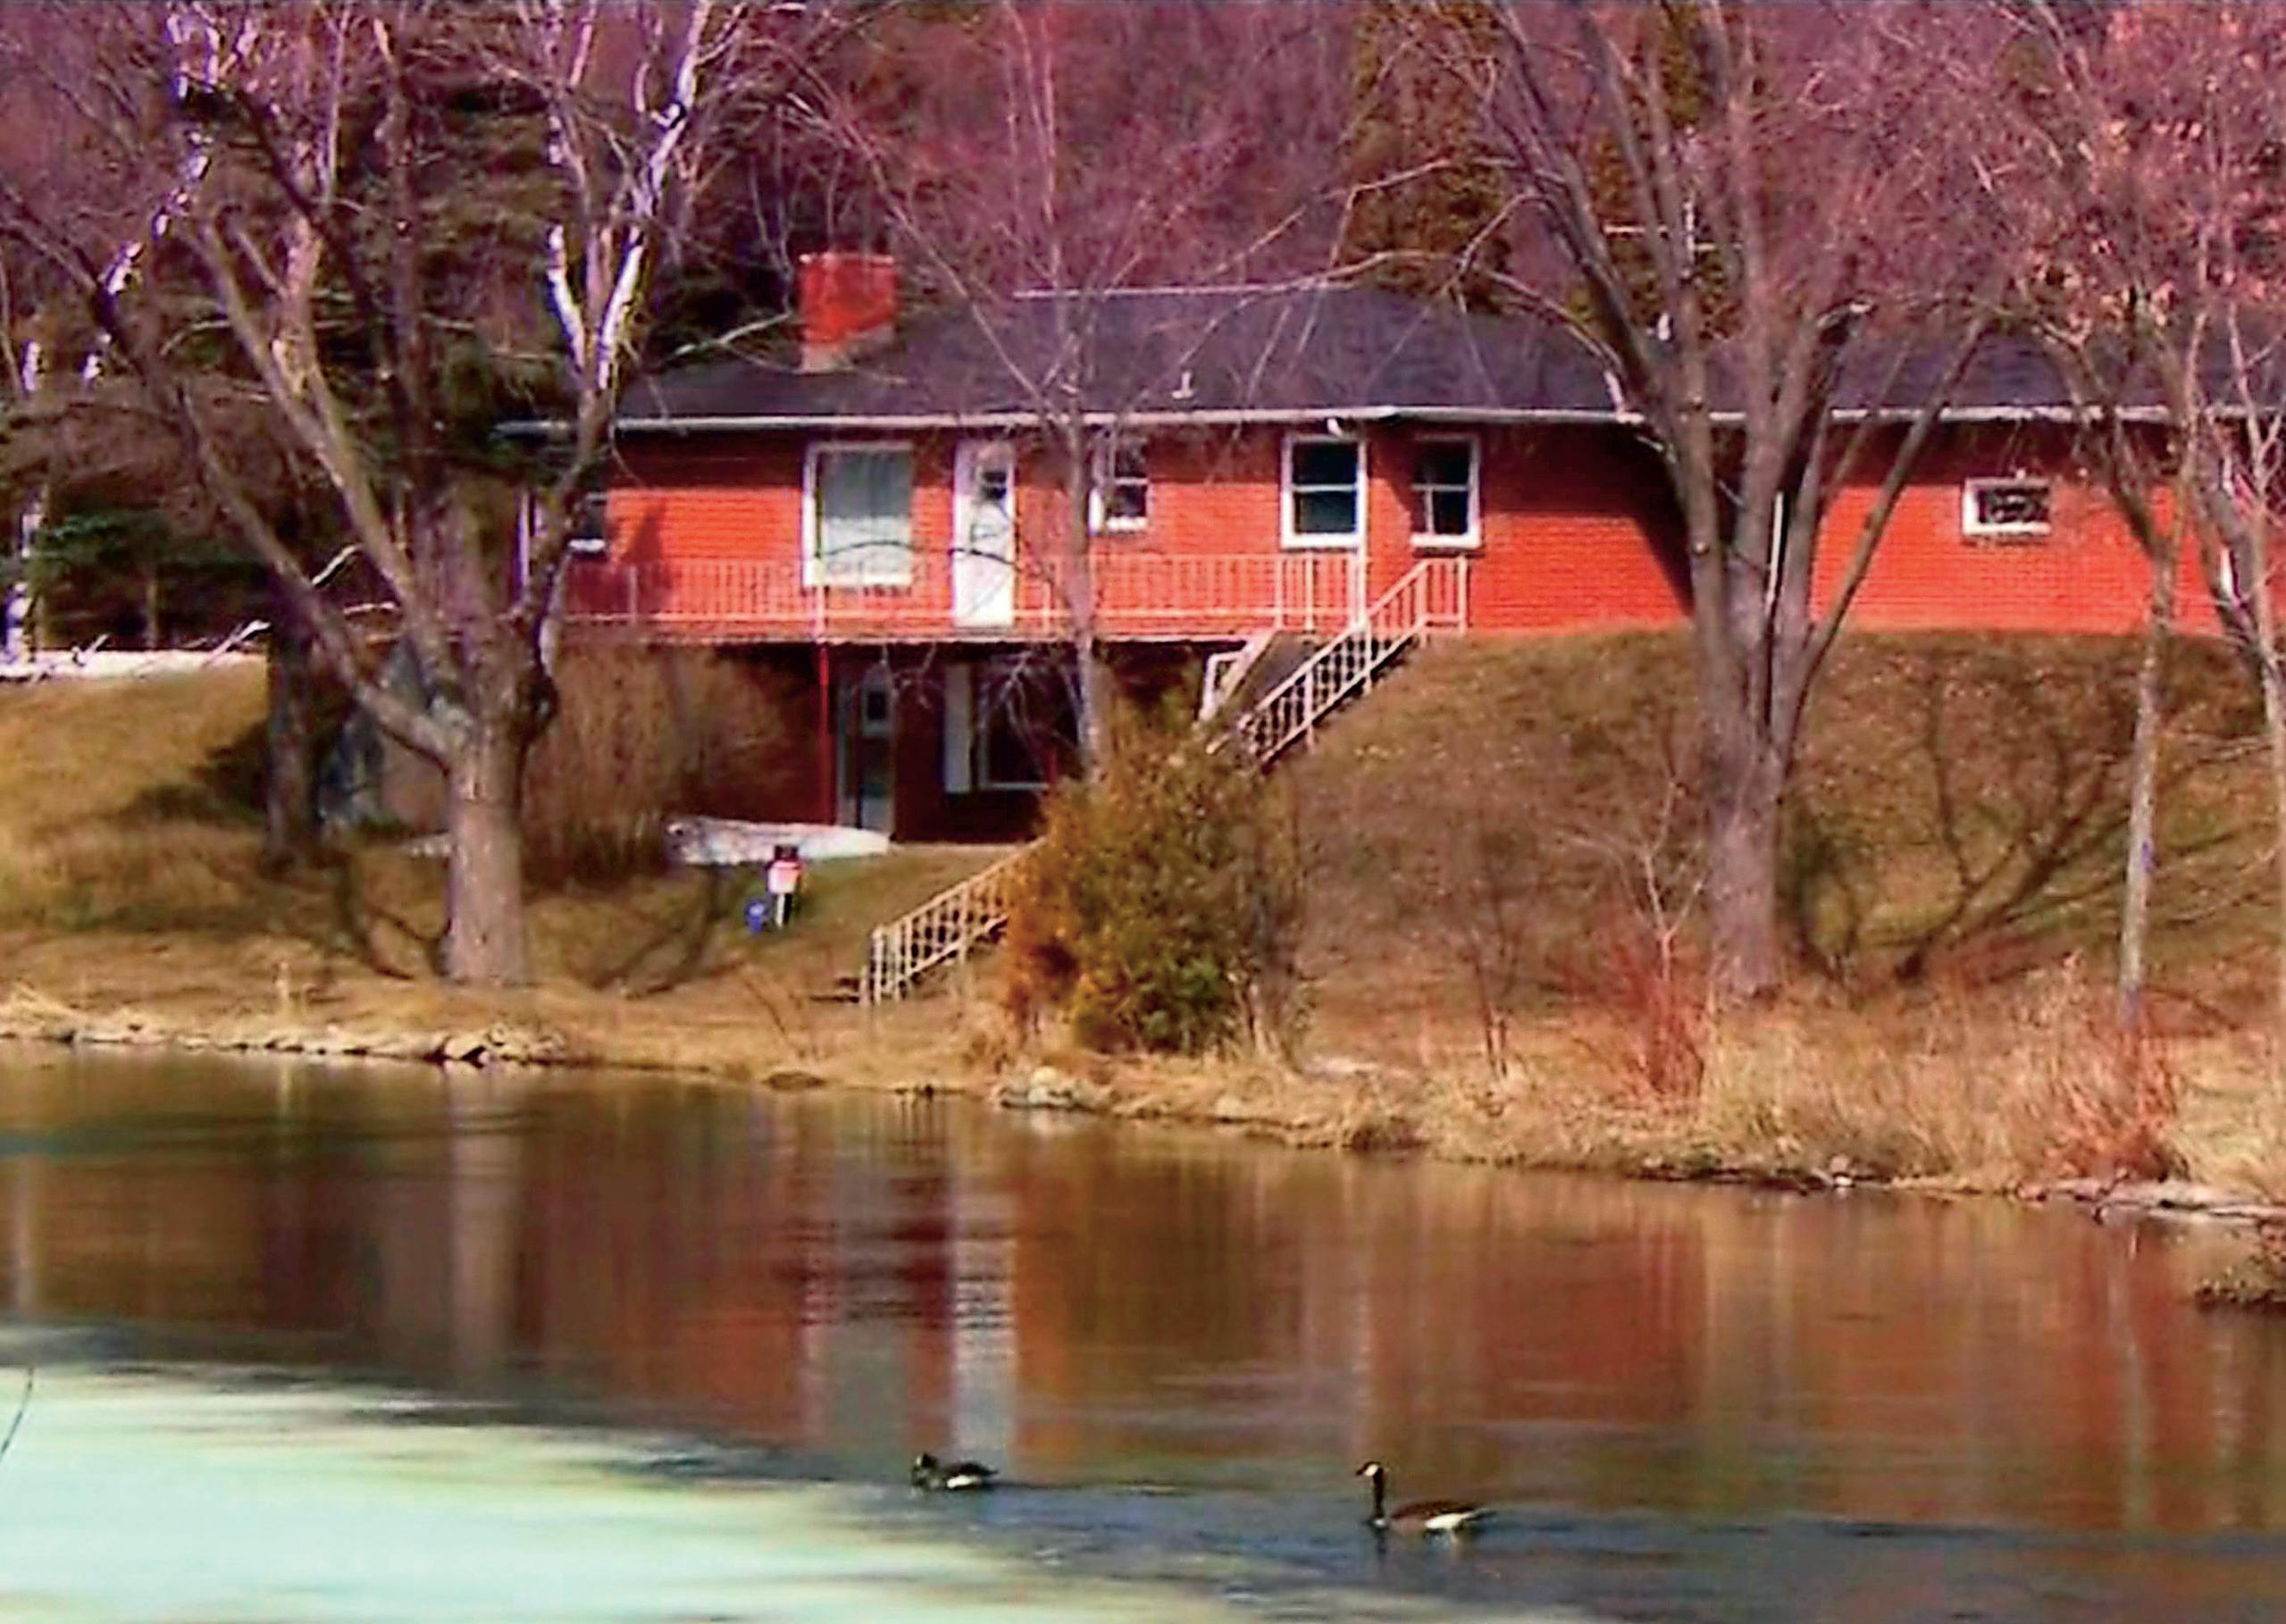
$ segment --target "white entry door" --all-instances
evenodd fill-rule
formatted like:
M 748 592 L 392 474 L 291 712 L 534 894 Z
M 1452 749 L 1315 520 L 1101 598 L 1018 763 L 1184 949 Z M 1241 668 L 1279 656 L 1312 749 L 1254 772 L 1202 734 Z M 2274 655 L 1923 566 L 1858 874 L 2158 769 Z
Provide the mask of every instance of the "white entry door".
M 1013 622 L 1016 600 L 1015 452 L 1011 443 L 1000 440 L 964 440 L 956 451 L 954 521 L 950 565 L 953 619 L 958 625 L 976 627 L 1008 626 Z

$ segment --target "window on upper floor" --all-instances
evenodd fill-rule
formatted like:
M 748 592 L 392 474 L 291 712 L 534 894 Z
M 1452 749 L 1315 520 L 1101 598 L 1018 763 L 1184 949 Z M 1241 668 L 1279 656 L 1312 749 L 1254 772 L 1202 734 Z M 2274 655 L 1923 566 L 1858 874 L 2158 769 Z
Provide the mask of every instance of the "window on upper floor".
M 1123 438 L 1099 448 L 1090 498 L 1090 528 L 1098 533 L 1141 531 L 1148 526 L 1150 488 L 1146 453 L 1142 441 Z
M 812 585 L 905 585 L 911 577 L 913 459 L 909 447 L 892 444 L 813 445 L 806 464 L 805 576 Z
M 1293 548 L 1354 546 L 1363 539 L 1365 507 L 1363 445 L 1354 439 L 1327 435 L 1294 435 L 1286 439 L 1283 471 L 1284 542 Z
M 2046 479 L 2014 478 L 1970 480 L 1963 485 L 1962 532 L 1970 539 L 2037 540 L 2051 532 L 2054 482 Z
M 1415 442 L 1413 485 L 1413 539 L 1417 547 L 1474 548 L 1479 541 L 1478 441 L 1472 436 L 1425 438 Z

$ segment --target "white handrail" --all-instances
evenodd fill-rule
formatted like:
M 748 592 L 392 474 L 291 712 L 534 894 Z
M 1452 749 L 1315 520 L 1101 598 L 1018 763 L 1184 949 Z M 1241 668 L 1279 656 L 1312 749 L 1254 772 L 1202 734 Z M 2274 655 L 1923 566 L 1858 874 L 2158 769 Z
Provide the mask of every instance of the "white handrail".
M 1318 722 L 1362 688 L 1418 639 L 1436 629 L 1460 629 L 1466 624 L 1468 560 L 1462 557 L 1420 560 L 1336 637 L 1319 649 L 1245 712 L 1230 730 L 1265 766 L 1310 732 Z
M 966 956 L 974 946 L 998 932 L 1006 924 L 1014 884 L 1033 847 L 1027 846 L 996 861 L 869 934 L 867 963 L 861 994 L 864 1003 L 875 1004 L 900 998 L 924 975 L 943 962 Z

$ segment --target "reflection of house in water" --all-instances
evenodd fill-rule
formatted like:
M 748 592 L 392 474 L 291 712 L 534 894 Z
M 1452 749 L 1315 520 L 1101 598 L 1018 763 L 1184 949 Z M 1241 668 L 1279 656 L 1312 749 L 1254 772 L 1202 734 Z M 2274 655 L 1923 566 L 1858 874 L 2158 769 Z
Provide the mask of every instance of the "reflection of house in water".
M 7 1081 L 20 1151 L 0 1160 L 0 1293 L 21 1319 L 146 1324 L 243 1355 L 275 1348 L 441 1386 L 594 1398 L 617 1416 L 826 1452 L 889 1476 L 912 1450 L 942 1444 L 1043 1478 L 1097 1478 L 1138 1461 L 1340 1484 L 1343 1469 L 1368 1452 L 1402 1461 L 1401 1483 L 1600 1509 L 2119 1530 L 2264 1528 L 2286 1521 L 2286 1345 L 2269 1327 L 2194 1318 L 2168 1234 L 2126 1244 L 2098 1226 L 2005 1207 L 1675 1189 L 1277 1151 L 1090 1124 L 1034 1125 L 945 1109 L 633 1087 L 535 1087 L 480 1076 L 345 1085 L 105 1067 L 99 1097 L 71 1064 L 31 1067 Z

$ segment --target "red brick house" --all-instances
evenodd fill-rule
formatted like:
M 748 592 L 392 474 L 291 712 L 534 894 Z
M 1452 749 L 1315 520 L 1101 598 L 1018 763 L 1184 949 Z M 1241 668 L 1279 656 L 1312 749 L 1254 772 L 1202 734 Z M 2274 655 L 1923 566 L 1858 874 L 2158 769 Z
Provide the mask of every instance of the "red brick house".
M 1255 656 L 1282 633 L 1324 640 L 1403 583 L 1436 628 L 1478 635 L 1680 624 L 1688 612 L 1663 481 L 1585 350 L 1539 322 L 1470 314 L 1368 289 L 1141 290 L 1093 298 L 1082 325 L 1049 298 L 1016 301 L 989 323 L 956 312 L 900 323 L 894 266 L 868 256 L 820 255 L 804 264 L 802 365 L 717 362 L 655 379 L 625 401 L 602 533 L 566 581 L 565 620 L 577 630 L 736 648 L 799 685 L 817 742 L 780 804 L 750 814 L 865 825 L 906 839 L 996 839 L 1021 833 L 1061 757 L 1070 707 L 1054 674 L 1076 603 L 1064 485 L 1043 433 L 1045 389 L 1069 387 L 1093 437 L 1084 596 L 1115 669 L 1135 687 L 1196 682 L 1211 657 Z M 1979 361 L 1898 508 L 1854 615 L 1860 628 L 2125 631 L 2138 624 L 2144 587 L 2141 558 L 2102 491 L 2074 474 L 2070 402 L 2035 350 L 1997 343 Z M 1821 566 L 1838 569 L 1872 493 L 1844 491 Z M 1085 365 L 1056 370 L 1078 331 Z

